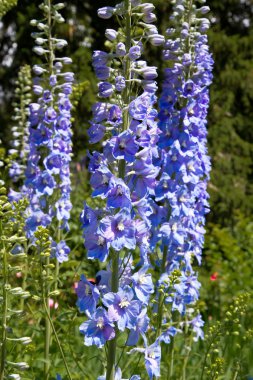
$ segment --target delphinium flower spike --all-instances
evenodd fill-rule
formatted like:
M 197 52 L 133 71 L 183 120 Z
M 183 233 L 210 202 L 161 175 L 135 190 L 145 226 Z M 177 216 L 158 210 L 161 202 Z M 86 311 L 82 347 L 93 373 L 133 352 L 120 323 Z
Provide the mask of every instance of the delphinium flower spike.
M 166 30 L 167 38 L 163 53 L 163 57 L 168 66 L 165 70 L 162 92 L 159 102 L 159 128 L 161 132 L 158 143 L 160 160 L 158 163 L 161 169 L 155 192 L 155 201 L 167 208 L 168 220 L 157 227 L 159 232 L 153 231 L 161 239 L 161 250 L 163 254 L 160 283 L 165 295 L 159 297 L 159 311 L 160 317 L 158 327 L 160 338 L 165 341 L 166 331 L 162 332 L 161 325 L 164 307 L 162 297 L 167 305 L 171 304 L 172 311 L 177 310 L 181 315 L 185 314 L 187 305 L 194 304 L 198 298 L 200 285 L 192 265 L 194 258 L 200 265 L 204 236 L 205 215 L 209 210 L 208 202 L 207 185 L 210 169 L 210 160 L 207 154 L 207 113 L 209 102 L 208 88 L 212 80 L 212 69 L 213 61 L 208 48 L 206 32 L 210 23 L 204 16 L 210 8 L 206 6 L 197 6 L 198 1 L 186 0 L 174 2 L 173 12 L 170 18 L 171 27 Z M 177 277 L 172 292 L 170 287 L 171 279 L 176 273 Z
M 149 242 L 151 223 L 149 216 L 152 212 L 151 201 L 159 168 L 152 163 L 157 154 L 156 145 L 159 133 L 156 120 L 157 112 L 154 108 L 157 72 L 155 67 L 150 67 L 141 57 L 146 42 L 156 45 L 163 44 L 164 40 L 152 23 L 156 20 L 153 4 L 134 0 L 126 0 L 113 7 L 105 7 L 98 10 L 99 17 L 106 19 L 115 15 L 120 25 L 119 30 L 107 29 L 105 33 L 110 47 L 110 51 L 95 51 L 93 55 L 93 66 L 99 81 L 98 86 L 100 101 L 93 105 L 93 118 L 88 132 L 91 144 L 103 140 L 103 153 L 93 152 L 90 156 L 89 168 L 94 197 L 99 197 L 104 204 L 104 209 L 93 209 L 86 204 L 81 217 L 84 232 L 85 244 L 89 259 L 97 259 L 104 263 L 108 258 L 110 263 L 108 271 L 100 271 L 96 277 L 96 283 L 92 284 L 83 275 L 77 289 L 79 309 L 87 314 L 88 320 L 81 325 L 80 330 L 85 336 L 85 345 L 95 344 L 100 348 L 109 340 L 106 380 L 114 379 L 115 371 L 117 338 L 120 333 L 127 330 L 129 334 L 128 344 L 134 345 L 145 333 L 148 327 L 147 305 L 154 288 L 150 271 Z
M 35 43 L 34 52 L 45 58 L 45 63 L 32 67 L 35 75 L 33 91 L 39 97 L 37 102 L 30 105 L 29 153 L 25 184 L 28 190 L 31 206 L 26 228 L 28 237 L 32 237 L 38 226 L 54 225 L 57 232 L 53 237 L 54 241 L 52 242 L 53 254 L 60 263 L 67 260 L 70 250 L 65 242 L 61 237 L 63 229 L 68 230 L 68 220 L 70 216 L 71 205 L 70 198 L 71 185 L 70 180 L 70 165 L 72 146 L 71 139 L 72 135 L 70 118 L 71 104 L 69 98 L 72 91 L 73 73 L 65 70 L 65 65 L 71 64 L 71 59 L 67 57 L 57 57 L 56 52 L 66 46 L 67 41 L 53 37 L 52 32 L 54 25 L 65 21 L 58 11 L 64 7 L 63 3 L 53 4 L 50 0 L 46 0 L 40 6 L 45 18 L 41 21 L 32 20 L 31 24 L 38 27 L 38 32 L 34 32 Z
M 35 41 L 34 52 L 42 58 L 44 63 L 35 65 L 33 71 L 35 75 L 33 89 L 38 98 L 37 102 L 30 105 L 29 150 L 25 184 L 30 205 L 27 211 L 26 228 L 26 233 L 32 244 L 38 244 L 39 227 L 48 227 L 49 233 L 50 252 L 51 258 L 47 255 L 41 256 L 37 255 L 41 273 L 55 265 L 54 277 L 46 275 L 46 279 L 39 279 L 40 283 L 44 281 L 46 290 L 43 300 L 44 306 L 45 329 L 44 356 L 44 379 L 50 379 L 50 357 L 51 331 L 53 331 L 57 342 L 57 336 L 50 317 L 50 296 L 54 284 L 54 294 L 58 294 L 59 263 L 67 261 L 70 250 L 62 234 L 69 230 L 68 222 L 71 208 L 70 193 L 71 189 L 70 166 L 72 148 L 71 113 L 71 103 L 69 99 L 72 91 L 72 84 L 74 80 L 74 74 L 66 70 L 66 66 L 72 62 L 70 58 L 61 55 L 57 52 L 63 49 L 67 44 L 66 40 L 53 37 L 54 26 L 65 21 L 59 12 L 64 7 L 64 3 L 55 3 L 50 0 L 46 0 L 39 6 L 44 16 L 41 20 L 32 20 L 31 24 L 39 30 L 31 34 Z M 71 378 L 66 364 L 67 375 L 70 380 Z

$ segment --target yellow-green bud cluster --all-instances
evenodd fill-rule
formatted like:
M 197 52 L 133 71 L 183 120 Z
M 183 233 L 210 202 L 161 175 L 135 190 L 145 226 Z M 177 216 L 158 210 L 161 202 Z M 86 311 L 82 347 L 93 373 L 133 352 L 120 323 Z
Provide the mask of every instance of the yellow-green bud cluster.
M 0 19 L 12 8 L 17 5 L 17 0 L 1 0 L 0 5 Z

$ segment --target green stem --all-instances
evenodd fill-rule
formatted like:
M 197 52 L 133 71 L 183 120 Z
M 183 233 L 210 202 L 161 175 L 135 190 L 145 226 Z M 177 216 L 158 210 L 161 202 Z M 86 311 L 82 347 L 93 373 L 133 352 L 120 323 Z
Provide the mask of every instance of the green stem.
M 45 311 L 46 312 L 47 320 L 49 323 L 54 334 L 57 344 L 63 360 L 64 364 L 69 380 L 72 380 L 72 378 L 67 364 L 63 350 L 57 333 L 50 315 L 49 307 L 48 306 L 47 300 L 44 296 L 43 298 L 43 302 Z
M 50 285 L 46 282 L 45 286 L 44 287 L 43 300 L 45 305 L 44 306 L 46 305 L 46 311 L 47 317 L 45 321 L 45 335 L 44 356 L 44 360 L 45 358 L 44 367 L 44 374 L 45 380 L 49 380 L 50 361 L 50 357 L 49 359 L 50 353 L 51 335 L 50 316 L 49 295 L 50 289 Z M 48 266 L 50 262 L 50 258 L 48 257 L 47 256 L 46 263 L 46 276 L 48 279 L 49 273 L 49 271 Z
M 159 293 L 158 304 L 157 323 L 156 337 L 160 336 L 161 332 L 162 322 L 163 316 L 163 312 L 164 296 L 162 292 Z M 161 270 L 160 274 L 162 275 L 164 272 L 166 267 L 167 251 L 167 246 L 164 246 L 163 253 L 162 261 Z
M 51 0 L 49 0 L 47 1 L 48 9 L 47 21 L 48 29 L 48 41 L 49 59 L 49 74 L 51 75 L 53 72 L 54 55 L 54 51 L 52 41 L 52 26 L 51 7 Z
M 6 355 L 7 331 L 7 324 L 8 302 L 8 289 L 7 291 L 8 283 L 8 271 L 7 254 L 4 242 L 3 242 L 2 246 L 3 268 L 3 297 L 2 318 L 2 326 L 1 347 L 1 355 L 0 376 L 0 380 L 4 380 L 5 365 Z M 0 236 L 2 236 L 2 229 L 3 231 L 2 225 L 2 221 L 0 224 Z
M 187 349 L 187 353 L 184 358 L 183 366 L 182 371 L 182 380 L 187 380 L 186 374 L 186 370 L 188 363 L 190 355 L 190 349 L 186 348 Z M 190 337 L 189 346 L 190 348 L 192 344 L 192 337 Z
M 115 374 L 116 351 L 117 343 L 117 332 L 115 338 L 108 343 L 108 350 L 107 363 L 106 380 L 114 380 Z M 119 253 L 117 252 L 113 252 L 112 263 L 112 281 L 111 286 L 112 292 L 117 293 L 119 284 Z
M 26 257 L 24 259 L 25 263 L 23 271 L 22 286 L 23 291 L 25 291 L 27 287 L 27 283 L 28 267 L 28 258 L 27 254 L 28 250 L 27 243 L 26 241 L 24 244 L 24 251 L 26 255 Z M 24 302 L 25 302 L 24 298 L 21 298 L 20 303 L 20 310 L 23 310 L 24 308 Z
M 55 284 L 54 289 L 55 291 L 58 290 L 58 286 L 59 270 L 60 268 L 58 260 L 56 258 L 55 263 Z M 60 228 L 60 220 L 58 224 L 57 237 L 57 243 L 60 243 L 62 236 L 62 230 Z
M 170 378 L 172 379 L 174 368 L 174 339 L 172 336 L 171 343 L 171 348 L 170 363 Z

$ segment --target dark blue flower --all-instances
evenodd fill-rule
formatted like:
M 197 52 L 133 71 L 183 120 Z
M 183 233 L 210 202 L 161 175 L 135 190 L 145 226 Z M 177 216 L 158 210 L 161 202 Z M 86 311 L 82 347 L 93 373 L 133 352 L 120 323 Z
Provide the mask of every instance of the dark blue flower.
M 91 316 L 95 313 L 97 305 L 100 295 L 98 288 L 89 281 L 88 281 L 84 275 L 81 275 L 81 278 L 76 289 L 76 293 L 78 297 L 77 304 L 77 305 L 81 312 L 86 312 L 87 316 Z
M 129 131 L 125 131 L 117 136 L 112 152 L 113 156 L 118 159 L 123 159 L 127 162 L 134 162 L 135 158 L 135 154 L 138 152 L 139 148 L 135 141 L 134 137 L 132 135 Z
M 86 234 L 85 235 L 85 246 L 88 251 L 88 255 L 87 253 L 89 259 L 97 259 L 103 262 L 107 259 L 109 252 L 109 247 L 110 245 L 108 241 L 101 235 L 100 235 L 93 233 L 88 233 Z

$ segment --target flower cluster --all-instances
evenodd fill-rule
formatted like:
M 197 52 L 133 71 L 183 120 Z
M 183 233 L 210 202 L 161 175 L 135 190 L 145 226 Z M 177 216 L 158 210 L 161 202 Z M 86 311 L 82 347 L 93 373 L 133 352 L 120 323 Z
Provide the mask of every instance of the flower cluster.
M 111 261 L 109 269 L 97 274 L 97 281 L 93 284 L 83 276 L 77 289 L 79 309 L 85 312 L 89 319 L 81 325 L 80 330 L 85 336 L 85 345 L 94 344 L 101 348 L 108 340 L 115 339 L 116 327 L 118 331 L 130 330 L 127 345 L 136 345 L 140 336 L 144 336 L 148 326 L 147 306 L 154 287 L 149 269 L 151 265 L 149 256 L 150 248 L 150 240 L 154 202 L 153 199 L 159 168 L 153 164 L 158 154 L 157 149 L 159 134 L 156 120 L 158 112 L 154 109 L 157 71 L 155 67 L 151 67 L 141 58 L 144 42 L 149 41 L 154 45 L 164 44 L 164 37 L 158 34 L 157 28 L 152 23 L 156 18 L 153 12 L 154 6 L 149 3 L 142 4 L 137 0 L 123 2 L 113 7 L 105 7 L 98 10 L 98 15 L 103 18 L 119 15 L 120 29 L 106 29 L 106 34 L 110 51 L 95 51 L 93 55 L 93 67 L 99 80 L 98 89 L 101 100 L 93 106 L 93 118 L 88 132 L 91 143 L 97 143 L 105 137 L 102 153 L 94 152 L 90 155 L 89 170 L 91 174 L 90 182 L 93 189 L 92 197 L 99 197 L 105 205 L 104 210 L 90 208 L 86 203 L 81 216 L 81 220 L 84 232 L 85 244 L 89 259 L 97 259 L 104 263 L 108 257 Z M 140 251 L 139 265 L 134 267 L 132 255 Z M 159 361 L 157 357 L 157 368 L 159 368 Z M 148 351 L 148 344 L 145 340 Z
M 159 128 L 161 132 L 158 141 L 161 171 L 159 180 L 155 189 L 155 200 L 168 209 L 168 220 L 159 226 L 159 233 L 157 238 L 161 239 L 161 244 L 164 257 L 164 264 L 163 271 L 169 275 L 176 269 L 180 269 L 182 273 L 178 280 L 173 297 L 168 297 L 166 301 L 172 304 L 172 309 L 184 314 L 187 305 L 195 303 L 198 298 L 199 283 L 193 269 L 192 264 L 194 257 L 200 265 L 204 236 L 205 215 L 208 211 L 208 195 L 206 191 L 210 168 L 210 160 L 207 155 L 206 136 L 207 111 L 209 102 L 208 87 L 211 83 L 213 61 L 208 49 L 206 31 L 210 22 L 202 15 L 208 12 L 209 7 L 205 6 L 198 8 L 189 1 L 176 1 L 171 18 L 172 27 L 167 30 L 167 38 L 163 55 L 165 62 L 168 62 L 168 66 L 165 70 L 165 76 L 162 93 L 159 102 L 160 109 L 159 116 Z
M 30 214 L 27 219 L 26 228 L 28 237 L 32 237 L 38 226 L 47 226 L 54 222 L 58 230 L 68 229 L 68 222 L 71 208 L 70 195 L 71 186 L 70 179 L 70 165 L 72 146 L 71 139 L 72 135 L 70 118 L 71 104 L 69 97 L 72 91 L 73 73 L 63 70 L 65 65 L 71 63 L 71 59 L 67 57 L 60 58 L 55 56 L 55 51 L 61 49 L 67 44 L 65 40 L 53 38 L 51 34 L 52 20 L 59 22 L 65 21 L 58 11 L 65 5 L 61 3 L 49 6 L 43 3 L 40 7 L 44 13 L 47 24 L 36 20 L 32 20 L 32 25 L 36 25 L 40 32 L 33 33 L 36 45 L 33 50 L 39 55 L 45 55 L 47 63 L 33 66 L 33 70 L 36 76 L 33 88 L 35 94 L 39 97 L 37 102 L 30 105 L 29 152 L 25 184 L 28 190 L 31 205 Z M 52 252 L 59 262 L 66 261 L 70 250 L 66 243 L 58 237 L 58 242 L 52 242 Z
M 122 331 L 129 330 L 126 345 L 136 346 L 141 338 L 144 348 L 134 348 L 129 353 L 140 352 L 144 354 L 146 369 L 150 378 L 160 376 L 161 341 L 167 344 L 180 329 L 171 325 L 171 315 L 175 311 L 184 316 L 187 306 L 194 304 L 198 298 L 200 285 L 193 267 L 193 260 L 201 261 L 201 251 L 203 246 L 205 215 L 208 210 L 208 195 L 206 191 L 210 168 L 206 145 L 206 121 L 209 98 L 208 89 L 212 79 L 211 71 L 213 62 L 209 52 L 205 33 L 209 24 L 208 20 L 202 17 L 210 8 L 203 6 L 198 8 L 189 0 L 175 1 L 171 20 L 172 27 L 167 30 L 167 40 L 160 36 L 152 23 L 155 19 L 153 4 L 127 0 L 115 6 L 98 9 L 98 15 L 106 19 L 116 15 L 121 24 L 118 30 L 106 29 L 107 45 L 111 48 L 109 52 L 95 51 L 93 55 L 93 67 L 99 80 L 98 87 L 100 101 L 93 106 L 93 118 L 88 132 L 91 143 L 97 143 L 104 139 L 102 152 L 93 152 L 90 156 L 89 168 L 94 197 L 100 197 L 104 209 L 93 209 L 86 204 L 81 216 L 88 259 L 111 260 L 108 269 L 99 271 L 94 282 L 82 276 L 77 289 L 78 300 L 77 304 L 81 311 L 86 313 L 88 320 L 81 325 L 80 330 L 85 336 L 85 344 L 101 347 L 109 340 L 109 350 L 116 350 L 112 343 Z M 156 86 L 155 79 L 157 75 L 155 67 L 149 67 L 141 58 L 145 39 L 156 45 L 164 45 L 163 56 L 168 65 L 159 102 L 160 110 L 158 115 L 154 107 Z M 201 316 L 197 315 L 183 323 L 191 326 L 198 339 L 203 337 Z M 112 364 L 109 360 L 107 367 L 107 378 L 110 378 Z

